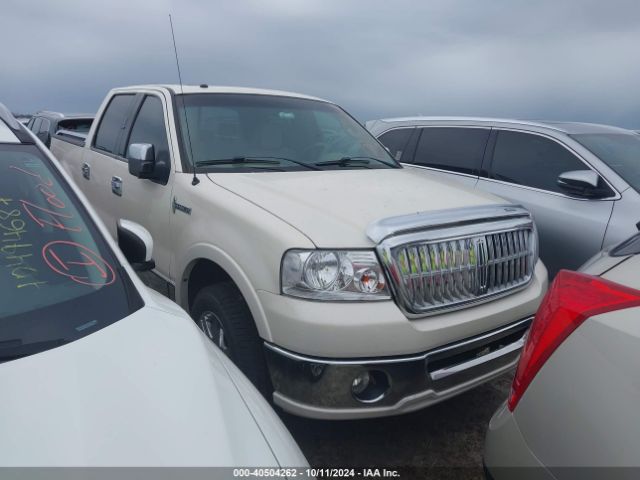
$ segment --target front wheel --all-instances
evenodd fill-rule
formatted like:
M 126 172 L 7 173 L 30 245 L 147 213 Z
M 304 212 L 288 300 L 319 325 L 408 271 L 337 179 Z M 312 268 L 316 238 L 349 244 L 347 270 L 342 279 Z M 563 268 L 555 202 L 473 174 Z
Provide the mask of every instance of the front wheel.
M 266 396 L 272 391 L 263 351 L 263 343 L 258 334 L 256 326 L 248 307 L 241 293 L 233 283 L 225 282 L 205 287 L 199 291 L 195 298 L 190 314 L 197 324 L 212 342 L 226 354 L 261 392 Z

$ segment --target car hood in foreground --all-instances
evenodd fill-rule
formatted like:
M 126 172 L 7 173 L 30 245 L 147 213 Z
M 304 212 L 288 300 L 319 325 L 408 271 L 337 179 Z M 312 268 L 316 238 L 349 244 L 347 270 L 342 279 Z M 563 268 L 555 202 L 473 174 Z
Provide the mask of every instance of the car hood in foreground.
M 374 245 L 366 236 L 366 228 L 370 223 L 383 218 L 413 213 L 479 205 L 503 203 L 496 197 L 465 188 L 456 183 L 444 181 L 425 172 L 410 168 L 397 169 L 305 171 L 300 172 L 220 173 L 211 173 L 207 176 L 216 184 L 254 203 L 282 219 L 306 235 L 319 247 L 366 248 Z
M 262 432 L 258 413 L 249 410 L 246 404 L 263 405 L 263 399 L 252 398 L 248 403 L 243 396 L 258 396 L 258 392 L 243 387 L 241 396 L 229 370 L 215 349 L 185 314 L 178 316 L 156 308 L 147 306 L 123 320 L 69 344 L 31 356 L 0 364 L 0 412 L 0 466 L 277 466 L 278 462 Z M 294 453 L 301 455 L 294 443 Z

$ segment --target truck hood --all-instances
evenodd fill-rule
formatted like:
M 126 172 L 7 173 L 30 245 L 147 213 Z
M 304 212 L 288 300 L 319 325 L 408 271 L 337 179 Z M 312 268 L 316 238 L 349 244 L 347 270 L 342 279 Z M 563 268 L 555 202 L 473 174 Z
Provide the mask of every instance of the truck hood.
M 259 396 L 257 392 L 244 389 L 242 396 L 217 351 L 186 315 L 178 316 L 148 305 L 127 318 L 72 343 L 28 357 L 0 364 L 0 381 L 3 393 L 0 398 L 0 466 L 235 466 L 242 465 L 279 466 L 244 397 L 248 394 Z
M 303 233 L 319 248 L 365 248 L 373 246 L 373 242 L 365 234 L 367 226 L 374 221 L 392 216 L 470 206 L 503 203 L 496 197 L 466 188 L 457 183 L 444 181 L 421 169 L 404 168 L 400 169 L 304 171 L 300 172 L 216 173 L 207 174 L 211 181 L 272 213 Z

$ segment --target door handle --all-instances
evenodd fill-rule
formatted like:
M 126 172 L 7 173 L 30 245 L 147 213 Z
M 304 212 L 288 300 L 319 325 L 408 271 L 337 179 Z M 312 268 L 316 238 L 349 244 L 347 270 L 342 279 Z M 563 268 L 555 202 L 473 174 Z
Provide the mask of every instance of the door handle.
M 113 176 L 111 180 L 111 185 L 112 193 L 113 193 L 118 196 L 122 196 L 122 181 L 121 177 Z
M 86 163 L 84 163 L 81 168 L 83 177 L 88 180 L 90 179 L 90 166 Z

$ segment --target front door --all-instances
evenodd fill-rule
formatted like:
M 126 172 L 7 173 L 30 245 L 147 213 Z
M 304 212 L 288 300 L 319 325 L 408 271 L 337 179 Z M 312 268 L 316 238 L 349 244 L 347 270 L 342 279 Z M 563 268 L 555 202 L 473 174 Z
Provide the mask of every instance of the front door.
M 562 268 L 574 270 L 601 249 L 607 224 L 613 208 L 613 199 L 596 200 L 571 196 L 557 184 L 558 175 L 566 171 L 585 170 L 591 168 L 567 148 L 556 140 L 539 134 L 499 129 L 496 134 L 492 158 L 489 151 L 488 165 L 489 177 L 479 179 L 477 188 L 497 195 L 517 204 L 521 204 L 533 214 L 538 230 L 540 245 L 540 257 L 548 269 L 550 280 Z M 611 198 L 616 193 L 611 190 Z
M 92 172 L 101 183 L 100 187 L 105 197 L 102 208 L 105 212 L 104 218 L 111 233 L 115 236 L 118 219 L 131 220 L 143 226 L 151 233 L 154 243 L 154 251 L 153 256 L 156 263 L 156 271 L 168 279 L 171 259 L 170 225 L 173 177 L 173 168 L 169 168 L 171 173 L 168 180 L 165 184 L 146 179 L 140 179 L 130 174 L 128 170 L 127 154 L 130 145 L 136 143 L 153 144 L 156 162 L 167 162 L 172 165 L 167 132 L 168 121 L 160 96 L 150 95 L 137 95 L 124 121 L 119 140 L 111 154 L 101 153 L 94 149 L 94 157 L 92 163 Z M 100 139 L 100 129 L 95 138 Z

